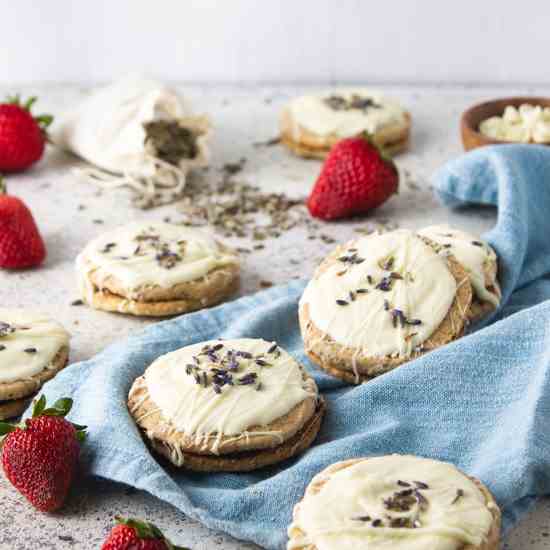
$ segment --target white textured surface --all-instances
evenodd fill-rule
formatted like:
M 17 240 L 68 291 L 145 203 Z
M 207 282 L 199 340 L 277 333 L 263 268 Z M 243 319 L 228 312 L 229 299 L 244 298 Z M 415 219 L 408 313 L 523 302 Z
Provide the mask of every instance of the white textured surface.
M 23 198 L 33 211 L 45 238 L 49 253 L 47 262 L 41 269 L 16 273 L 0 272 L 0 294 L 3 307 L 32 306 L 41 308 L 63 323 L 73 335 L 71 361 L 88 358 L 111 342 L 121 339 L 132 330 L 150 322 L 69 305 L 78 296 L 73 269 L 74 258 L 87 241 L 99 233 L 131 219 L 159 219 L 168 215 L 178 220 L 174 206 L 143 212 L 130 208 L 125 192 L 98 194 L 96 189 L 79 181 L 71 172 L 76 159 L 50 150 L 45 160 L 28 173 L 7 179 L 11 192 Z M 0 477 L 0 499 L 3 515 L 0 531 L 0 549 L 97 549 L 117 513 L 147 518 L 166 530 L 178 544 L 191 546 L 195 550 L 217 548 L 231 550 L 247 546 L 205 529 L 169 506 L 142 493 L 104 481 L 89 478 L 78 485 L 65 509 L 57 515 L 41 515 L 31 509 L 4 479 Z M 413 228 L 435 223 L 447 222 L 472 231 L 485 231 L 495 222 L 493 209 L 473 209 L 452 213 L 438 206 L 429 189 L 428 178 L 435 168 L 461 152 L 458 130 L 460 112 L 474 101 L 511 93 L 534 92 L 541 90 L 391 88 L 387 91 L 399 97 L 412 113 L 413 123 L 411 150 L 397 159 L 400 168 L 409 170 L 420 189 L 412 190 L 404 183 L 400 192 L 372 216 L 358 222 L 327 224 L 321 231 L 342 241 L 354 236 L 353 227 L 377 218 L 390 218 L 404 227 Z M 251 143 L 273 137 L 277 131 L 277 116 L 283 101 L 305 89 L 296 87 L 260 88 L 196 86 L 185 88 L 198 110 L 210 113 L 215 124 L 214 163 L 216 167 L 243 157 L 249 158 L 242 178 L 268 189 L 283 191 L 296 196 L 306 195 L 319 169 L 319 162 L 294 159 L 279 147 L 254 148 Z M 280 238 L 266 242 L 266 248 L 245 257 L 242 294 L 258 290 L 261 279 L 281 283 L 295 277 L 308 276 L 318 261 L 332 246 L 308 239 L 304 229 L 295 229 Z M 550 547 L 550 506 L 546 501 L 510 535 L 506 546 L 512 550 L 542 550 Z M 23 88 L 24 93 L 40 93 L 38 109 L 58 112 L 83 92 L 79 86 Z M 15 90 L 0 87 L 0 97 Z M 246 240 L 232 240 L 235 245 L 247 246 Z M 218 177 L 218 170 L 211 170 L 208 177 Z M 103 219 L 102 226 L 92 222 Z

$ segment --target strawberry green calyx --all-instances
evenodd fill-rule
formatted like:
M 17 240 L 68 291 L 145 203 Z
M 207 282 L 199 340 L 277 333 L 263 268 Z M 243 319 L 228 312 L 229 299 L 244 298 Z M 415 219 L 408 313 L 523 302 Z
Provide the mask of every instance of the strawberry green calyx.
M 0 438 L 5 436 L 19 428 L 18 427 L 18 426 L 8 423 L 4 422 L 0 422 Z
M 397 170 L 394 163 L 393 159 L 389 153 L 381 146 L 375 142 L 372 135 L 368 131 L 364 131 L 359 135 L 364 139 L 373 147 L 377 150 L 383 160 L 392 165 Z
M 62 398 L 56 401 L 52 407 L 46 407 L 46 398 L 43 394 L 39 399 L 34 401 L 32 415 L 32 419 L 44 416 L 65 417 L 70 411 L 73 404 L 73 400 L 69 398 Z M 18 424 L 13 424 L 4 422 L 0 422 L 0 437 L 4 436 L 18 429 L 25 429 L 28 421 Z M 87 427 L 73 423 L 71 423 L 76 431 L 76 437 L 81 444 L 85 439 L 86 433 L 85 431 Z
M 7 97 L 6 103 L 9 104 L 15 105 L 25 110 L 32 115 L 32 108 L 34 104 L 38 98 L 35 96 L 30 97 L 29 99 L 24 102 L 22 102 L 20 94 L 15 94 L 17 95 Z M 33 116 L 34 119 L 43 132 L 46 133 L 48 128 L 54 120 L 54 116 L 47 114 L 42 114 L 38 116 Z
M 155 539 L 163 541 L 166 546 L 167 550 L 190 550 L 190 549 L 174 545 L 167 539 L 164 536 L 161 530 L 154 524 L 132 518 L 124 518 L 120 516 L 115 516 L 115 520 L 120 524 L 125 525 L 133 529 L 139 539 Z
M 0 173 L 0 195 L 7 194 L 7 186 L 4 179 Z

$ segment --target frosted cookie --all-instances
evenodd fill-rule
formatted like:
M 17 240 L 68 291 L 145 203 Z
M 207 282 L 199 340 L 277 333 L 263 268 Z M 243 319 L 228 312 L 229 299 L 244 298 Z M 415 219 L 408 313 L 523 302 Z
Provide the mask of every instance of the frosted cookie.
M 441 254 L 452 254 L 458 262 L 462 264 L 469 276 L 474 291 L 474 295 L 468 317 L 473 321 L 478 320 L 498 307 L 501 297 L 501 292 L 497 277 L 498 267 L 498 261 L 495 251 L 486 243 L 474 235 L 452 228 L 446 225 L 428 226 L 417 233 L 441 244 Z
M 281 116 L 281 142 L 298 156 L 323 159 L 334 144 L 342 139 L 367 132 L 371 135 L 374 142 L 390 155 L 405 150 L 408 144 L 411 122 L 410 114 L 403 109 L 398 102 L 366 89 L 350 89 L 336 92 L 301 96 L 291 101 L 285 108 Z
M 491 493 L 480 481 L 463 473 L 449 463 L 406 455 L 390 455 L 377 457 L 353 459 L 333 464 L 314 477 L 306 489 L 303 499 L 294 508 L 293 521 L 288 530 L 287 550 L 349 550 L 358 548 L 404 550 L 495 550 L 499 548 L 501 513 Z
M 146 222 L 142 223 L 132 223 L 100 236 L 88 244 L 77 259 L 77 272 L 83 301 L 95 308 L 108 311 L 155 317 L 173 315 L 208 307 L 223 301 L 239 287 L 239 260 L 234 252 L 207 234 L 196 229 L 171 224 Z
M 44 383 L 67 365 L 69 349 L 69 335 L 61 325 L 42 314 L 31 310 L 0 308 L 0 417 L 7 418 L 20 414 L 26 408 L 27 402 L 41 387 Z
M 325 408 L 314 381 L 293 358 L 276 344 L 259 339 L 238 339 L 225 341 L 211 341 L 188 346 L 158 358 L 134 383 L 130 391 L 128 402 L 129 411 L 155 450 L 166 457 L 175 465 L 198 471 L 248 471 L 279 462 L 307 449 L 317 435 Z
M 410 230 L 399 230 L 379 235 L 366 236 L 339 247 L 323 261 L 307 286 L 300 301 L 299 311 L 300 325 L 306 352 L 312 361 L 332 375 L 352 383 L 359 383 L 383 373 L 461 336 L 472 298 L 472 288 L 464 268 L 452 257 L 438 254 L 438 245 L 424 240 Z

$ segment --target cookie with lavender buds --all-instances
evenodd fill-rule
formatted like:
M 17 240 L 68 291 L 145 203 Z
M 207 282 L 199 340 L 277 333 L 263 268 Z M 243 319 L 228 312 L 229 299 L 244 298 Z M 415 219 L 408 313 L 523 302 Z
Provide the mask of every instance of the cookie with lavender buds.
M 41 313 L 32 310 L 0 308 L 0 417 L 7 418 L 16 416 L 24 410 L 28 399 L 34 395 L 46 381 L 54 377 L 68 363 L 69 345 L 69 334 L 60 324 Z
M 458 338 L 463 334 L 472 298 L 472 287 L 467 273 L 453 257 L 438 255 L 438 245 L 407 230 L 400 230 L 362 237 L 339 247 L 321 263 L 300 300 L 299 315 L 301 331 L 306 353 L 312 361 L 332 375 L 348 382 L 358 384 L 388 371 Z
M 217 340 L 191 345 L 160 357 L 150 365 L 142 376 L 135 380 L 129 393 L 128 408 L 136 423 L 141 429 L 152 448 L 177 466 L 197 471 L 248 471 L 279 462 L 297 454 L 308 448 L 318 433 L 325 407 L 314 381 L 292 357 L 275 343 L 257 339 L 239 339 L 223 341 Z
M 471 306 L 468 315 L 469 320 L 473 322 L 478 321 L 495 310 L 499 306 L 501 298 L 501 291 L 498 279 L 498 259 L 496 253 L 491 246 L 477 236 L 451 227 L 447 225 L 428 226 L 418 231 L 419 235 L 426 237 L 440 245 L 439 253 L 445 255 L 452 255 L 464 268 L 468 273 L 474 292 Z
M 396 101 L 369 90 L 361 89 L 344 89 L 346 90 L 307 95 L 293 99 L 283 110 L 280 122 L 281 142 L 293 153 L 301 157 L 324 159 L 333 145 L 342 139 L 368 132 L 374 142 L 388 154 L 396 154 L 406 149 L 408 145 L 411 125 L 411 116 Z
M 174 315 L 204 308 L 220 303 L 236 291 L 239 284 L 240 267 L 236 253 L 207 234 L 196 229 L 167 223 L 131 223 L 100 236 L 88 244 L 77 259 L 77 272 L 82 298 L 89 305 L 97 309 L 140 316 L 158 317 Z
M 332 464 L 314 477 L 307 487 L 303 498 L 294 508 L 292 522 L 288 529 L 288 550 L 314 550 L 327 547 L 385 549 L 405 550 L 411 547 L 429 550 L 436 548 L 451 550 L 495 550 L 499 548 L 501 513 L 495 500 L 486 486 L 476 478 L 466 475 L 449 463 L 407 455 L 388 455 L 368 458 L 358 458 Z M 332 505 L 338 501 L 337 509 Z

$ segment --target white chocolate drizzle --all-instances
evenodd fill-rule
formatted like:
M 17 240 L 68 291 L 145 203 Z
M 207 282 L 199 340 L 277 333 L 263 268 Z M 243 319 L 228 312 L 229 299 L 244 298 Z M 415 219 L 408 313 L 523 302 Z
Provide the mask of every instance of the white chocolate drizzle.
M 261 428 L 286 415 L 297 405 L 307 398 L 317 397 L 317 387 L 312 379 L 304 376 L 302 368 L 290 355 L 275 344 L 259 339 L 236 339 L 236 340 L 204 342 L 183 348 L 160 357 L 145 371 L 144 380 L 149 396 L 165 419 L 169 420 L 175 430 L 194 438 L 195 444 L 206 446 L 214 437 L 216 449 L 223 437 L 227 440 L 249 439 L 249 429 L 254 428 L 254 435 L 268 434 L 276 437 L 281 435 L 273 431 L 262 432 Z
M 486 540 L 493 521 L 493 516 L 485 497 L 476 484 L 451 464 L 412 456 L 392 455 L 366 459 L 341 470 L 328 474 L 318 493 L 308 492 L 295 510 L 294 520 L 289 529 L 288 550 L 312 546 L 319 550 L 354 550 L 358 548 L 404 550 L 458 550 L 467 545 L 478 547 Z
M 379 235 L 372 235 L 352 241 L 334 264 L 315 276 L 308 284 L 300 302 L 300 307 L 308 306 L 310 319 L 319 330 L 342 346 L 355 349 L 371 357 L 396 356 L 408 356 L 434 333 L 444 319 L 452 305 L 457 289 L 457 284 L 449 269 L 446 258 L 440 256 L 410 230 L 399 230 Z
M 217 241 L 207 234 L 197 229 L 165 223 L 132 223 L 100 236 L 89 243 L 77 259 L 77 269 L 82 296 L 91 304 L 95 289 L 89 278 L 92 271 L 101 282 L 113 276 L 124 288 L 126 298 L 138 299 L 144 289 L 155 287 L 167 288 L 204 277 L 212 270 L 218 267 L 238 264 L 238 258 L 233 252 L 221 248 Z
M 69 344 L 69 333 L 58 323 L 38 312 L 25 309 L 12 309 L 0 308 L 0 383 L 8 383 L 31 378 L 50 366 L 57 353 Z
M 489 263 L 496 263 L 497 259 L 494 250 L 484 242 L 469 233 L 452 228 L 447 225 L 436 225 L 421 229 L 418 233 L 443 246 L 440 252 L 445 255 L 452 254 L 468 273 L 475 294 L 480 301 L 490 303 L 496 307 L 500 301 L 500 294 L 495 279 L 487 281 L 486 268 Z M 493 288 L 488 288 L 488 283 Z
M 365 131 L 372 133 L 390 125 L 406 125 L 405 112 L 398 102 L 370 90 L 361 88 L 340 90 L 318 94 L 301 96 L 291 101 L 289 108 L 292 121 L 295 126 L 295 139 L 299 137 L 299 127 L 304 128 L 317 135 L 324 136 L 335 135 L 342 138 L 352 136 Z M 368 99 L 373 100 L 362 108 L 350 108 L 342 109 L 331 107 L 330 102 L 331 97 L 341 98 L 345 101 L 352 101 L 354 96 L 362 100 Z

